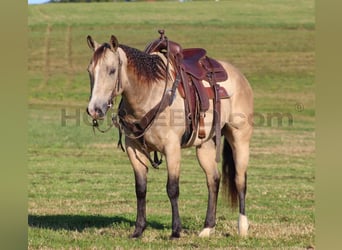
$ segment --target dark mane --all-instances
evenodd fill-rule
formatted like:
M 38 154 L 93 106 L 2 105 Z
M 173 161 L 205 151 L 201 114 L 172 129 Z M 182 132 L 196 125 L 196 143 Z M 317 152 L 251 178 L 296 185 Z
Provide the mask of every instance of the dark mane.
M 142 83 L 143 82 L 151 83 L 158 80 L 165 79 L 166 71 L 166 66 L 163 61 L 159 56 L 155 55 L 151 55 L 143 52 L 135 48 L 130 47 L 125 45 L 118 45 L 126 54 L 128 61 L 128 67 L 130 67 L 138 78 L 137 80 Z
M 125 45 L 118 45 L 125 53 L 127 57 L 128 62 L 128 68 L 133 71 L 133 72 L 137 77 L 137 81 L 141 83 L 145 82 L 149 84 L 155 81 L 165 79 L 166 71 L 166 66 L 163 61 L 159 56 L 155 55 L 151 55 L 143 52 L 135 48 L 130 47 Z M 106 49 L 110 49 L 110 45 L 108 43 L 104 43 L 94 51 L 93 60 L 95 66 L 102 57 L 105 53 Z

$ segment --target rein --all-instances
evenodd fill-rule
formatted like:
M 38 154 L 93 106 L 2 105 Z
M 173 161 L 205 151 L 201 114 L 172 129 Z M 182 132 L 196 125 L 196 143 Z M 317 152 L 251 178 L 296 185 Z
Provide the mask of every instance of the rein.
M 108 132 L 113 126 L 115 124 L 111 123 L 110 125 L 107 129 L 103 130 L 99 128 L 99 125 L 96 119 L 93 119 L 92 122 L 92 126 L 94 134 L 95 134 L 95 127 L 99 132 L 104 133 Z

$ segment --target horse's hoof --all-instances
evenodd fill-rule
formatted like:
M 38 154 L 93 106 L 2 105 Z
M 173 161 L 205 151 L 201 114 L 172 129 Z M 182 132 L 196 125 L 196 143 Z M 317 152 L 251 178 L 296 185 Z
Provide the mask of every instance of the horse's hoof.
M 215 232 L 215 228 L 205 228 L 200 232 L 199 237 L 210 237 L 210 235 L 211 235 Z
M 136 239 L 142 236 L 142 232 L 136 231 L 134 233 L 129 236 L 129 238 L 134 239 Z
M 170 241 L 171 240 L 179 239 L 180 237 L 180 233 L 178 232 L 173 232 L 170 237 Z
M 137 238 L 141 237 L 141 233 L 140 235 L 138 234 L 132 233 L 134 234 L 132 234 L 128 237 L 131 239 L 139 239 Z
M 239 216 L 238 225 L 238 229 L 239 235 L 244 237 L 248 235 L 248 230 L 249 226 L 247 216 L 240 214 Z

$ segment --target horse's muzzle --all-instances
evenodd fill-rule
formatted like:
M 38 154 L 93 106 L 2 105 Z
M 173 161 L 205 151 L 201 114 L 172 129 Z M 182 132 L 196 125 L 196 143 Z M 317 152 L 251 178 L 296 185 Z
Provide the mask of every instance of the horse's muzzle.
M 103 119 L 104 115 L 105 117 L 105 112 L 101 109 L 97 107 L 96 106 L 93 110 L 89 110 L 89 106 L 87 109 L 87 114 L 92 117 L 92 118 L 96 120 L 97 119 Z
M 104 118 L 108 110 L 113 107 L 113 101 L 111 98 L 109 101 L 105 102 L 90 102 L 88 105 L 87 110 L 87 114 L 93 118 L 93 119 L 98 120 L 98 119 L 100 120 Z

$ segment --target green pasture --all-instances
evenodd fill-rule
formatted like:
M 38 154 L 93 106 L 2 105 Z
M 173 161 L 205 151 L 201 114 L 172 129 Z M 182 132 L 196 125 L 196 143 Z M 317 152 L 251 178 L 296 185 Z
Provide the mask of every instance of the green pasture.
M 314 45 L 315 31 L 314 0 L 232 0 L 228 1 L 154 2 L 138 2 L 51 4 L 28 6 L 28 180 L 28 249 L 256 249 L 304 249 L 315 246 L 315 210 L 314 205 L 315 165 L 315 109 L 314 76 L 315 52 Z M 141 49 L 158 36 L 157 31 L 164 28 L 169 39 L 176 41 L 184 47 L 204 47 L 211 57 L 232 62 L 248 77 L 254 91 L 256 119 L 248 175 L 247 214 L 251 223 L 248 238 L 239 238 L 236 229 L 238 212 L 231 209 L 220 196 L 218 203 L 216 232 L 210 239 L 202 239 L 197 236 L 203 226 L 207 202 L 207 192 L 205 176 L 197 163 L 193 149 L 183 149 L 179 206 L 183 226 L 182 237 L 178 240 L 169 240 L 171 229 L 171 210 L 166 191 L 166 169 L 163 163 L 158 170 L 150 168 L 148 176 L 147 212 L 148 226 L 142 238 L 135 240 L 127 238 L 134 228 L 136 208 L 133 173 L 126 155 L 116 145 L 118 140 L 117 129 L 112 129 L 107 134 L 93 133 L 85 110 L 89 96 L 89 81 L 86 69 L 92 54 L 86 43 L 86 35 L 92 35 L 98 42 L 107 42 L 113 33 L 121 43 Z M 102 126 L 108 125 L 106 120 Z

